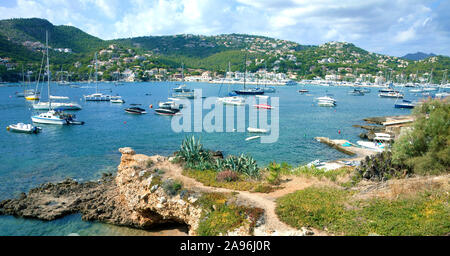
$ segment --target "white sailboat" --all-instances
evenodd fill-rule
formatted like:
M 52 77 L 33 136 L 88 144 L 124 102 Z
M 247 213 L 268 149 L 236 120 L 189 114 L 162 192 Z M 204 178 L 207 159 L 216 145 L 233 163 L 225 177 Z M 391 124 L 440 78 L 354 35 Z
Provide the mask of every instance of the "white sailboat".
M 53 110 L 50 95 L 50 74 L 49 65 L 48 44 L 48 32 L 46 32 L 46 43 L 47 65 L 48 83 L 49 107 L 49 111 L 41 114 L 37 115 L 31 117 L 32 121 L 36 123 L 46 124 L 50 124 L 63 125 L 68 124 L 68 120 L 67 119 L 61 112 Z
M 97 78 L 98 80 L 97 73 L 97 53 L 95 53 L 95 77 L 96 89 L 96 93 L 89 95 L 84 95 L 84 99 L 87 101 L 110 101 L 111 96 L 109 95 L 105 95 L 101 93 L 98 92 L 98 83 Z

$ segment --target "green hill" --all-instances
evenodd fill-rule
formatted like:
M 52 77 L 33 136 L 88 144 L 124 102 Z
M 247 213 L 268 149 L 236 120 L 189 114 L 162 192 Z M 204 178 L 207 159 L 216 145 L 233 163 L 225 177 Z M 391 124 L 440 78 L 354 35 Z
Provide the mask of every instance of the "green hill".
M 12 41 L 20 44 L 26 41 L 45 43 L 46 30 L 49 32 L 49 46 L 53 48 L 70 48 L 75 53 L 82 53 L 91 52 L 99 49 L 105 45 L 104 41 L 96 37 L 90 35 L 77 28 L 70 26 L 55 26 L 46 20 L 35 18 L 29 19 L 18 19 L 0 20 L 0 34 L 8 38 Z
M 369 52 L 350 43 L 342 42 L 330 42 L 317 46 L 303 45 L 290 41 L 254 35 L 238 34 L 228 34 L 209 36 L 187 34 L 168 36 L 149 36 L 108 40 L 103 40 L 88 34 L 77 28 L 70 26 L 56 26 L 43 19 L 32 18 L 30 19 L 18 19 L 0 20 L 0 58 L 10 58 L 13 66 L 0 63 L 0 75 L 5 81 L 19 72 L 19 66 L 26 65 L 33 70 L 38 70 L 45 42 L 45 31 L 49 31 L 51 69 L 57 71 L 62 69 L 71 72 L 73 79 L 85 79 L 90 71 L 94 52 L 102 52 L 98 57 L 102 63 L 98 69 L 105 74 L 101 78 L 110 79 L 117 70 L 123 72 L 128 69 L 136 73 L 139 79 L 144 79 L 144 72 L 156 68 L 168 69 L 169 75 L 178 71 L 182 63 L 189 70 L 208 70 L 223 73 L 228 70 L 228 63 L 233 71 L 244 71 L 244 56 L 247 55 L 247 70 L 254 72 L 265 67 L 270 71 L 294 74 L 300 79 L 311 79 L 317 76 L 324 77 L 331 74 L 340 75 L 345 80 L 352 81 L 364 74 L 369 74 L 372 81 L 376 75 L 388 75 L 396 81 L 411 81 L 416 73 L 423 78 L 429 77 L 432 70 L 434 83 L 440 82 L 446 69 L 450 68 L 450 58 L 445 56 L 434 56 L 419 61 L 415 61 Z M 58 52 L 55 48 L 71 49 L 72 53 Z

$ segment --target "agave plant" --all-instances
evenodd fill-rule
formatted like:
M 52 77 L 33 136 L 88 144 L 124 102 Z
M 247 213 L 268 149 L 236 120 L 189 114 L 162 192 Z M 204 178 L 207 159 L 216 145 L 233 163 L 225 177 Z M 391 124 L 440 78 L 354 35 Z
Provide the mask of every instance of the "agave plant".
M 259 169 L 256 162 L 251 156 L 242 154 L 239 156 L 230 156 L 225 159 L 216 160 L 215 168 L 219 171 L 226 170 L 224 169 L 229 169 L 236 172 L 245 174 L 252 177 L 258 177 L 259 175 Z
M 180 148 L 176 155 L 180 158 L 184 160 L 187 168 L 204 170 L 209 169 L 213 166 L 212 161 L 212 156 L 208 151 L 204 150 L 203 146 L 200 141 L 200 139 L 197 140 L 194 135 L 192 137 L 184 139 Z

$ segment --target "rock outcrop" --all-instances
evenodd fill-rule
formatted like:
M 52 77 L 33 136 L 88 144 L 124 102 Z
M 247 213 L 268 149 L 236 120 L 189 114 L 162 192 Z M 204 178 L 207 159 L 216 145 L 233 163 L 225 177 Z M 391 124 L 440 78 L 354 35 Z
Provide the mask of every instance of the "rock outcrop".
M 189 228 L 189 235 L 195 235 L 203 212 L 202 205 L 195 202 L 203 195 L 199 192 L 184 190 L 175 192 L 170 189 L 171 180 L 163 180 L 161 167 L 168 163 L 168 158 L 161 156 L 149 156 L 138 154 L 131 148 L 121 148 L 121 161 L 118 167 L 116 176 L 108 175 L 97 181 L 82 183 L 69 179 L 63 182 L 55 184 L 48 183 L 30 190 L 28 194 L 23 193 L 18 199 L 10 199 L 0 202 L 0 214 L 47 220 L 53 220 L 74 213 L 81 213 L 83 220 L 96 221 L 144 229 L 148 229 L 158 224 L 173 222 L 186 224 Z M 251 235 L 254 229 L 248 225 L 243 225 L 229 234 Z

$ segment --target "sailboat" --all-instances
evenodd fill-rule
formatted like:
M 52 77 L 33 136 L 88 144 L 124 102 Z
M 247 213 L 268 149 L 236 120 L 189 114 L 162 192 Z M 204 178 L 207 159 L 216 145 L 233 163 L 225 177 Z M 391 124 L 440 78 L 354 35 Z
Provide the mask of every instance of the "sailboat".
M 400 102 L 397 101 L 401 98 L 403 98 L 403 94 L 402 96 L 401 92 L 398 92 L 399 95 L 398 96 L 394 104 L 394 107 L 397 108 L 403 108 L 410 109 L 414 108 L 416 104 L 412 102 L 409 100 L 404 99 Z M 403 77 L 403 74 L 402 75 Z
M 105 95 L 101 93 L 98 92 L 98 83 L 97 78 L 98 80 L 97 74 L 98 76 L 97 69 L 97 53 L 95 53 L 95 77 L 96 89 L 96 93 L 89 95 L 84 95 L 84 99 L 87 101 L 110 101 L 110 95 Z
M 239 95 L 262 95 L 264 94 L 264 90 L 259 89 L 255 88 L 252 88 L 246 89 L 246 84 L 247 62 L 247 55 L 245 55 L 245 60 L 244 67 L 245 65 L 244 82 L 244 89 L 240 90 L 234 90 L 235 93 Z
M 49 63 L 48 42 L 48 31 L 46 31 L 46 51 L 47 59 L 46 63 L 47 69 L 48 86 L 49 104 L 49 111 L 38 115 L 32 116 L 31 118 L 34 123 L 48 124 L 65 125 L 69 123 L 67 116 L 62 113 L 62 112 L 54 110 L 51 103 L 50 92 L 50 82 L 51 76 L 49 68 Z
M 441 88 L 445 88 L 444 87 L 447 82 L 446 79 L 447 81 L 447 68 L 443 74 L 443 77 L 441 83 L 440 87 L 439 85 L 439 89 L 438 91 L 435 95 L 436 98 L 444 98 L 450 96 L 450 93 L 446 92 L 447 91 L 440 92 Z

